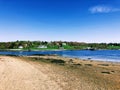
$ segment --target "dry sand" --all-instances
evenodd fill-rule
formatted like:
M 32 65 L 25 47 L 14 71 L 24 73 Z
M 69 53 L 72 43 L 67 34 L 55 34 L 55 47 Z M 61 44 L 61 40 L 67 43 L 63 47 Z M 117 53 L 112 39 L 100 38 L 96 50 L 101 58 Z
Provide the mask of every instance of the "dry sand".
M 0 58 L 0 90 L 62 90 L 62 88 L 53 80 L 51 80 L 49 76 L 45 73 L 43 73 L 39 68 L 39 70 L 35 67 L 33 66 L 35 65 L 32 65 L 26 62 L 19 59 L 14 58 L 10 57 L 2 56 Z M 40 65 L 39 67 L 43 70 L 45 68 Z
M 0 56 L 0 90 L 120 90 L 120 64 L 118 63 L 102 62 L 98 62 L 89 60 L 82 60 L 67 58 L 65 58 L 57 56 L 43 56 L 37 57 L 38 59 L 39 57 L 39 61 L 32 61 L 31 58 L 33 59 L 35 58 L 32 58 L 37 56 L 27 57 L 29 58 L 24 57 L 20 58 L 21 57 Z M 53 64 L 52 63 L 38 62 L 42 59 L 46 59 L 47 61 L 49 57 L 49 59 L 54 59 L 58 60 L 60 59 L 65 61 L 67 62 L 63 65 Z

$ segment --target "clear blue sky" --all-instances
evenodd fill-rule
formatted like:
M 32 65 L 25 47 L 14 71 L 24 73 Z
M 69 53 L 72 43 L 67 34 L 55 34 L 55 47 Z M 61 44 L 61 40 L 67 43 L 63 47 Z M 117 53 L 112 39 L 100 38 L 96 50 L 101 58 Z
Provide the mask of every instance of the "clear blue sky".
M 56 40 L 69 41 L 90 42 L 120 42 L 120 0 L 0 0 L 0 41 L 6 41 L 27 40 L 41 40 L 52 41 Z

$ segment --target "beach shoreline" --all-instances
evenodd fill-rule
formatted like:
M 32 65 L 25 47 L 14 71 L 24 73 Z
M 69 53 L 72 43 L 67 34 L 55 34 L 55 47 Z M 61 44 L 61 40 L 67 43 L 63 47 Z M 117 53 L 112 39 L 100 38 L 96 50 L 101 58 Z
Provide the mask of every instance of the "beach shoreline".
M 94 90 L 99 90 L 97 89 L 104 90 L 119 90 L 120 88 L 119 84 L 120 82 L 120 63 L 110 62 L 103 61 L 87 60 L 83 60 L 76 58 L 72 58 L 57 56 L 28 56 L 29 60 L 30 58 L 34 61 L 46 63 L 51 64 L 53 64 L 51 65 L 55 64 L 55 66 L 60 67 L 64 68 L 62 72 L 64 71 L 64 69 L 68 71 L 68 72 L 70 71 L 71 73 L 68 73 L 66 78 L 69 78 L 69 74 L 76 75 L 77 75 L 77 76 L 73 78 L 78 79 L 83 78 L 87 80 L 87 82 L 89 82 L 90 86 L 92 83 L 94 87 L 95 86 L 93 89 Z M 73 83 L 77 83 L 75 82 L 77 81 L 73 82 Z M 101 87 L 101 89 L 99 88 L 97 87 Z M 69 83 L 69 80 L 68 81 Z M 95 88 L 96 86 L 96 89 Z
M 120 63 L 103 62 L 99 61 L 87 60 L 81 60 L 77 58 L 70 58 L 58 56 L 53 56 L 55 55 L 51 56 L 0 56 L 0 64 L 1 62 L 0 69 L 1 67 L 0 73 L 0 77 L 2 77 L 0 85 L 0 89 L 3 90 L 10 90 L 8 89 L 14 90 L 18 89 L 27 90 L 48 90 L 47 86 L 48 88 L 49 86 L 49 90 L 94 90 L 120 90 L 120 85 L 119 87 L 120 79 Z M 22 82 L 24 84 L 18 85 L 20 84 L 17 84 Z M 24 78 L 28 78 L 24 80 L 22 80 L 22 79 Z M 15 86 L 14 87 L 11 85 L 15 84 Z M 13 79 L 17 78 L 16 79 L 16 80 Z M 5 76 L 6 78 L 3 77 Z M 30 82 L 28 83 L 25 82 Z M 4 75 L 3 73 L 4 71 Z

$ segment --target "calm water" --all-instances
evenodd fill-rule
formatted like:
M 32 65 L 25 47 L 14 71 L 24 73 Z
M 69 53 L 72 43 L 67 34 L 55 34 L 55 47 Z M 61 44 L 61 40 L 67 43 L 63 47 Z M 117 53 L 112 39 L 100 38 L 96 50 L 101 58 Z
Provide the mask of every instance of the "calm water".
M 67 57 L 71 57 L 85 59 L 91 58 L 93 60 L 107 61 L 120 62 L 120 50 L 98 50 L 94 51 L 84 50 L 71 50 L 73 51 L 69 50 L 64 50 L 66 51 L 29 51 L 31 52 L 25 51 L 0 51 L 0 54 L 5 55 L 9 55 L 7 54 L 12 55 L 25 55 L 26 57 L 26 55 L 41 54 L 56 54 Z

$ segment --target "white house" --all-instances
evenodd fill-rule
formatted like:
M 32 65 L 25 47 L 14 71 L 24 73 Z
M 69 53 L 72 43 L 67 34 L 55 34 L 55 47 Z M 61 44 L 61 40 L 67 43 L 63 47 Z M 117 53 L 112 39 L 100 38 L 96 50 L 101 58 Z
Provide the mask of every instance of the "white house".
M 88 50 L 92 48 L 90 47 L 85 48 Z
M 39 48 L 46 48 L 48 47 L 44 45 L 40 45 L 40 46 L 37 47 Z
M 62 43 L 63 47 L 64 46 L 68 45 L 66 43 Z
M 17 48 L 22 49 L 23 49 L 23 46 L 20 46 Z

